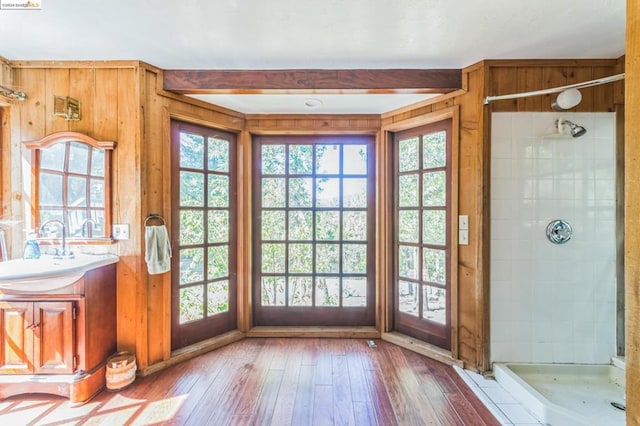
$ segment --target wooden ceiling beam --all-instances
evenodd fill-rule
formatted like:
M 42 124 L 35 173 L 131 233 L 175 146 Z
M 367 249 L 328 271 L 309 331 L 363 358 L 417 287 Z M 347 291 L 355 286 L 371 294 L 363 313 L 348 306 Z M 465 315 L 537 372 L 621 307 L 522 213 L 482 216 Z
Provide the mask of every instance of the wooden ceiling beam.
M 375 93 L 447 93 L 461 88 L 461 69 L 355 69 L 351 70 L 164 70 L 163 88 L 168 91 L 185 94 L 331 94 L 339 93 L 352 94 Z

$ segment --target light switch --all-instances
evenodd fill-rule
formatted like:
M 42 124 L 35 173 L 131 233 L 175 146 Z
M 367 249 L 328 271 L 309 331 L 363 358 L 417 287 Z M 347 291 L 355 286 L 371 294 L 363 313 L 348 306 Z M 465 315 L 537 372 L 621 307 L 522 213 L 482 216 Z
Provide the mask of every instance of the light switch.
M 469 243 L 469 241 L 468 230 L 459 229 L 459 245 L 468 245 Z
M 468 219 L 468 215 L 459 215 L 459 230 L 468 230 L 469 228 Z
M 112 228 L 112 232 L 114 240 L 128 240 L 129 238 L 129 225 L 127 224 L 113 224 Z

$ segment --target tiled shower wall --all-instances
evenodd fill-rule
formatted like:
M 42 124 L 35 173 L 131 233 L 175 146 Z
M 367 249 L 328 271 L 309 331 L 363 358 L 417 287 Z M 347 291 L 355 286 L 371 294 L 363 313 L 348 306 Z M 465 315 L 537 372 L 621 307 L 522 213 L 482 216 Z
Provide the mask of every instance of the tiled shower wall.
M 616 306 L 615 275 L 615 113 L 492 113 L 491 174 L 491 360 L 498 362 L 581 363 L 607 363 L 615 353 Z M 554 219 L 566 219 L 574 230 L 573 238 L 565 245 L 554 245 L 546 238 L 546 226 Z M 559 117 L 565 118 L 587 128 L 587 134 L 578 138 L 559 138 L 553 135 L 555 120 Z

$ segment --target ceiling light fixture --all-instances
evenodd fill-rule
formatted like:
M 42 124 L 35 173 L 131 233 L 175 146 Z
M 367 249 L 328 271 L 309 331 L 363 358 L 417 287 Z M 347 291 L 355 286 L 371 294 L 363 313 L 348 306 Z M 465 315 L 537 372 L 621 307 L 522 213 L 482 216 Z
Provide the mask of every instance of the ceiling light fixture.
M 321 106 L 322 106 L 323 102 L 320 99 L 316 98 L 309 98 L 304 101 L 304 105 L 308 108 L 317 108 Z
M 577 89 L 573 88 L 562 91 L 557 97 L 556 100 L 552 102 L 551 106 L 553 110 L 558 111 L 564 111 L 572 108 L 578 105 L 581 101 L 582 97 L 581 92 Z

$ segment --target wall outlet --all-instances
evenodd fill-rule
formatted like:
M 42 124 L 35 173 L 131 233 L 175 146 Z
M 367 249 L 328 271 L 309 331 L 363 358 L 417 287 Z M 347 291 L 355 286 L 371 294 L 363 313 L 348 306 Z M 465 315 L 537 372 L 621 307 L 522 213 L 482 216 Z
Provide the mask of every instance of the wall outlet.
M 112 229 L 112 233 L 114 240 L 128 240 L 129 238 L 129 225 L 127 224 L 113 224 Z

